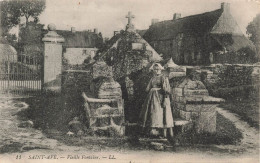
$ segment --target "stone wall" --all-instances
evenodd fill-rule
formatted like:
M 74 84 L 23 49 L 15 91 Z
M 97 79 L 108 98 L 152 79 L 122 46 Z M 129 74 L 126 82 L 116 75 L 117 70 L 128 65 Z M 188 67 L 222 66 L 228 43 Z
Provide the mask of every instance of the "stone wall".
M 95 48 L 66 48 L 63 54 L 63 57 L 67 60 L 67 64 L 72 65 L 79 65 L 83 64 L 85 60 L 89 57 L 93 58 L 95 56 L 96 52 L 99 49 Z
M 257 93 L 254 95 L 259 96 L 259 91 L 260 67 L 256 65 L 235 65 L 225 64 L 227 65 L 217 64 L 219 65 L 214 65 L 209 67 L 205 67 L 200 70 L 203 79 L 202 79 L 204 83 L 209 91 L 210 94 L 214 96 L 226 98 L 234 96 L 249 97 L 250 94 L 254 92 Z

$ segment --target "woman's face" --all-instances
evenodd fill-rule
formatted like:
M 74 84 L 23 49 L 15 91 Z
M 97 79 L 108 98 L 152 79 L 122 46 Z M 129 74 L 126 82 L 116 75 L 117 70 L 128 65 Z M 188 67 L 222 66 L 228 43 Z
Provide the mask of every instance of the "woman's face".
M 155 74 L 157 75 L 161 74 L 161 68 L 160 70 L 159 66 L 155 65 L 153 68 Z

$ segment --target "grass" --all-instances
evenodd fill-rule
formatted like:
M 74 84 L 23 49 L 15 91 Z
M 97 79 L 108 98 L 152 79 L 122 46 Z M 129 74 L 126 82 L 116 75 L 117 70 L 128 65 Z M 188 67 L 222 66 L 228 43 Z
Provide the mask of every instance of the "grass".
M 225 103 L 223 103 L 219 105 L 220 107 L 230 111 L 237 114 L 242 118 L 240 119 L 246 121 L 249 125 L 256 128 L 257 129 L 259 129 L 259 94 L 260 96 L 259 89 L 260 91 L 259 85 L 245 85 L 243 86 L 239 86 L 228 88 L 224 88 L 212 89 L 208 88 L 209 90 L 210 95 L 213 96 L 223 98 L 225 99 Z
M 199 134 L 195 134 L 197 133 L 193 130 L 187 131 L 189 132 L 179 134 L 177 137 L 178 140 L 181 145 L 185 145 L 204 144 L 235 144 L 239 142 L 243 137 L 242 138 L 242 133 L 236 128 L 232 122 L 225 118 L 221 115 L 217 113 L 217 118 L 216 133 L 214 134 L 209 133 Z
M 41 96 L 43 97 L 30 98 L 25 101 L 29 104 L 30 108 L 19 112 L 19 115 L 25 119 L 31 119 L 34 123 L 36 128 L 41 129 L 48 137 L 56 139 L 70 145 L 84 146 L 88 144 L 92 146 L 89 146 L 94 149 L 98 147 L 102 146 L 102 148 L 113 148 L 115 144 L 113 140 L 101 141 L 97 140 L 95 141 L 92 139 L 83 139 L 76 137 L 69 137 L 65 135 L 68 131 L 68 123 L 76 116 L 80 117 L 84 125 L 84 112 L 82 109 L 82 101 L 78 98 L 73 98 L 59 97 Z M 234 144 L 240 141 L 242 137 L 241 132 L 228 120 L 219 114 L 217 114 L 217 130 L 216 134 L 196 134 L 194 130 L 177 136 L 181 140 L 180 145 L 191 144 Z M 122 148 L 126 147 L 129 149 L 137 148 L 142 148 L 135 144 L 136 142 L 132 142 L 128 139 L 123 139 L 117 142 L 118 148 Z M 66 104 L 63 102 L 66 101 Z
M 79 96 L 51 96 L 47 95 L 49 96 L 42 96 L 34 97 L 26 99 L 25 103 L 29 104 L 29 108 L 19 113 L 21 116 L 32 120 L 34 123 L 35 128 L 38 128 L 44 130 L 54 129 L 63 132 L 67 132 L 68 130 L 68 124 L 75 116 L 79 116 L 81 121 L 85 121 L 85 116 L 83 108 L 83 102 L 81 98 L 76 98 Z
M 219 106 L 234 113 L 238 114 L 241 118 L 243 120 L 247 122 L 248 122 L 249 125 L 256 128 L 257 129 L 259 129 L 259 103 L 257 99 L 255 98 L 242 98 L 235 97 L 225 100 L 227 101 Z

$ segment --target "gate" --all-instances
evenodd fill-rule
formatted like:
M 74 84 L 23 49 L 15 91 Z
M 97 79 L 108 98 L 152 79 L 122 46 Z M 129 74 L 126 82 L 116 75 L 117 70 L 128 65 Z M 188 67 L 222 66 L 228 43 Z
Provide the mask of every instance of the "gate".
M 27 96 L 32 96 L 37 95 L 41 93 L 42 73 L 42 57 L 35 56 L 19 55 L 8 55 L 0 57 L 0 93 L 6 95 L 10 95 Z

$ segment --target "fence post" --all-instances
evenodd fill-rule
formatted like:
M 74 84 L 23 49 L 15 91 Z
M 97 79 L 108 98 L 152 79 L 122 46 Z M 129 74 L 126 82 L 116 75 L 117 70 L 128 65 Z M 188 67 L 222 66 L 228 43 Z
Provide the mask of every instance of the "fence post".
M 8 93 L 7 91 L 8 95 L 9 97 L 10 90 L 9 92 L 10 86 L 10 82 L 9 84 L 10 80 L 10 67 L 9 54 L 6 56 L 8 56 L 7 61 L 7 74 L 8 80 L 7 89 Z

